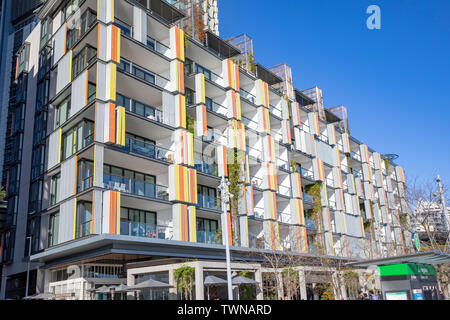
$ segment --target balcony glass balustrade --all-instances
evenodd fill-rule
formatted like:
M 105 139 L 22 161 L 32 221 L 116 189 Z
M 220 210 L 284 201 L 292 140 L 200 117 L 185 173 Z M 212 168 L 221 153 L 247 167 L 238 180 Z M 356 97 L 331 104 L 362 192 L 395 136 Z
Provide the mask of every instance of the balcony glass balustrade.
M 254 104 L 256 103 L 256 97 L 252 94 L 245 90 L 241 88 L 240 90 L 240 94 L 241 98 L 242 98 Z
M 213 158 L 205 155 L 201 155 L 197 153 L 196 152 L 195 157 L 196 158 L 194 168 L 199 172 L 200 172 L 211 175 L 218 176 L 218 167 Z
M 280 109 L 272 105 L 269 105 L 269 112 L 273 114 L 275 116 L 280 118 L 282 117 L 282 113 Z
M 124 235 L 149 238 L 156 239 L 160 239 L 171 240 L 173 237 L 173 231 L 171 227 L 167 226 L 161 226 L 152 224 L 148 224 L 130 221 L 123 221 L 123 219 L 120 223 L 120 234 Z
M 351 158 L 352 158 L 360 162 L 361 162 L 361 156 L 357 153 L 353 151 L 351 151 Z
M 303 193 L 303 202 L 308 204 L 313 205 L 313 196 L 307 193 Z
M 145 82 L 155 85 L 163 89 L 168 88 L 170 81 L 167 79 L 153 73 L 126 60 L 122 58 L 119 65 L 118 64 L 117 70 L 124 73 L 132 75 L 140 79 Z
M 208 196 L 202 194 L 198 194 L 197 197 L 198 202 L 197 203 L 197 207 L 200 208 L 213 210 L 221 212 L 221 203 L 220 199 Z
M 205 100 L 206 109 L 208 110 L 224 116 L 227 116 L 227 108 L 215 102 L 211 99 L 207 97 Z
M 140 155 L 149 158 L 157 160 L 166 161 L 164 162 L 172 163 L 173 156 L 173 152 L 165 148 L 146 142 L 134 139 L 127 136 L 125 140 L 125 146 L 119 148 L 120 150 Z
M 299 166 L 298 170 L 300 174 L 303 178 L 308 178 L 306 179 L 314 180 L 314 175 L 312 170 L 307 169 L 300 167 Z
M 168 201 L 169 195 L 168 187 L 145 182 L 129 178 L 104 173 L 103 182 L 103 187 L 107 189 L 118 191 L 130 194 L 144 197 L 152 199 L 164 200 Z
M 249 119 L 243 116 L 241 118 L 242 124 L 243 122 L 245 126 L 255 131 L 259 130 L 258 129 L 258 123 L 255 121 Z
M 197 243 L 214 244 L 222 244 L 222 240 L 220 236 L 217 236 L 220 234 L 216 232 L 201 231 L 197 231 Z
M 316 224 L 315 220 L 308 218 L 305 217 L 305 227 L 308 229 L 312 230 L 316 230 Z

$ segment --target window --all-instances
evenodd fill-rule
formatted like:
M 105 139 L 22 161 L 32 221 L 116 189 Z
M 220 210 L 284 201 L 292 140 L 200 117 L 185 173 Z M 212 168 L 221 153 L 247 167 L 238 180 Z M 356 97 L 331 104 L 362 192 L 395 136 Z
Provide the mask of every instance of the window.
M 16 71 L 17 77 L 23 72 L 28 72 L 29 58 L 29 47 L 30 47 L 27 43 L 18 53 L 17 65 L 17 69 Z
M 74 13 L 75 13 L 84 2 L 86 0 L 69 0 L 66 4 L 62 9 L 62 21 L 64 22 Z
M 111 189 L 116 190 L 121 190 L 133 194 L 149 197 L 153 197 L 157 196 L 158 191 L 155 184 L 156 182 L 156 177 L 152 175 L 149 175 L 121 168 L 108 165 L 104 165 L 104 186 Z
M 60 200 L 60 187 L 61 174 L 55 174 L 51 179 L 51 198 L 50 205 L 53 205 L 59 202 Z
M 33 137 L 33 146 L 35 146 L 40 143 L 40 142 L 46 138 L 47 120 L 47 112 L 43 112 L 36 116 L 34 120 Z
M 45 158 L 45 145 L 42 145 L 38 147 L 33 149 L 32 157 L 31 178 L 32 180 L 36 178 L 40 175 L 44 173 L 44 168 L 45 168 L 44 164 Z
M 28 212 L 32 212 L 34 211 L 38 212 L 41 210 L 42 202 L 42 191 L 43 181 L 39 180 L 34 182 L 30 185 L 30 191 L 28 207 Z
M 94 165 L 92 161 L 84 160 L 80 160 L 78 163 L 78 177 L 77 182 L 78 180 L 77 191 L 78 193 L 88 189 L 92 187 L 93 183 L 93 177 Z
M 218 229 L 218 221 L 216 220 L 207 219 L 203 218 L 198 218 L 196 219 L 197 223 L 197 231 L 203 231 L 207 232 L 216 233 Z
M 80 53 L 79 53 L 73 58 L 72 63 L 72 79 L 75 79 L 92 61 L 96 59 L 97 54 L 97 50 L 92 47 L 88 45 L 82 49 Z
M 114 24 L 114 25 L 118 27 L 121 31 L 121 35 L 125 35 L 126 36 L 131 37 L 131 27 L 127 24 L 120 20 L 116 18 L 115 17 Z
M 51 214 L 49 218 L 49 223 L 48 242 L 48 247 L 51 247 L 58 244 L 59 228 L 59 212 L 57 213 Z
M 58 127 L 64 123 L 68 118 L 70 114 L 71 102 L 70 96 L 66 98 L 56 107 L 56 117 L 55 115 L 56 120 L 55 127 Z
M 4 246 L 2 252 L 3 255 L 2 260 L 4 262 L 8 262 L 13 260 L 14 255 L 15 233 L 15 229 L 13 229 L 5 232 L 4 239 Z
M 35 253 L 39 250 L 40 230 L 40 216 L 36 216 L 36 217 L 29 218 L 27 222 L 27 230 L 26 234 L 25 243 L 24 257 L 27 257 L 29 253 L 30 248 L 29 247 L 30 243 L 30 239 L 26 239 L 31 236 L 31 254 Z
M 80 202 L 77 204 L 76 225 L 76 238 L 80 238 L 91 234 L 92 214 L 92 203 L 90 202 L 86 202 L 82 201 L 84 202 Z
M 41 26 L 40 45 L 40 49 L 42 49 L 48 42 L 51 38 L 52 34 L 52 24 L 53 20 L 50 18 L 47 19 L 42 21 Z
M 62 161 L 68 158 L 83 148 L 89 145 L 93 142 L 94 122 L 87 120 L 83 120 L 74 127 L 67 132 L 63 134 L 62 139 Z
M 152 232 L 156 232 L 156 224 L 157 220 L 156 216 L 156 212 L 125 208 L 121 208 L 121 235 L 127 235 L 145 237 L 150 236 Z
M 79 22 L 79 28 L 73 29 L 68 30 L 67 35 L 66 47 L 68 51 L 69 50 L 72 49 L 76 42 L 83 37 L 93 24 L 95 23 L 96 19 L 96 14 L 92 12 L 92 11 L 88 9 L 83 14 Z

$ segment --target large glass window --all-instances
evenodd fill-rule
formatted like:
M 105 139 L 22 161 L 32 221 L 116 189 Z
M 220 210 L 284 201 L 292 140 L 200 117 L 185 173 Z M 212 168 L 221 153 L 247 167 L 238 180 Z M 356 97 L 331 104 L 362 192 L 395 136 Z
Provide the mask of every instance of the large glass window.
M 32 180 L 36 178 L 40 175 L 44 173 L 45 165 L 44 166 L 45 160 L 45 145 L 41 145 L 36 148 L 33 149 L 32 154 L 31 180 L 32 178 Z
M 94 165 L 92 161 L 84 160 L 80 160 L 78 163 L 78 179 L 77 192 L 81 192 L 93 186 L 93 177 Z
M 48 242 L 48 247 L 51 247 L 58 244 L 59 228 L 59 212 L 57 213 L 51 214 L 49 218 L 49 223 Z
M 64 160 L 71 156 L 83 148 L 87 146 L 93 142 L 94 122 L 87 120 L 83 120 L 74 127 L 63 134 L 62 139 L 62 160 Z
M 51 199 L 50 204 L 53 205 L 59 202 L 60 200 L 60 192 L 61 184 L 60 186 L 61 180 L 61 175 L 60 173 L 55 175 L 51 178 Z
M 25 244 L 24 256 L 27 257 L 29 253 L 29 248 L 30 242 L 31 240 L 31 255 L 39 250 L 40 228 L 40 216 L 34 216 L 36 217 L 29 218 L 27 222 L 27 231 L 26 235 Z
M 156 238 L 156 225 L 157 220 L 156 216 L 156 212 L 153 212 L 141 210 L 126 208 L 121 207 L 121 234 L 135 236 Z M 155 236 L 152 237 L 153 233 Z
M 90 202 L 80 201 L 77 205 L 76 228 L 75 233 L 77 238 L 83 237 L 88 235 L 91 234 L 92 214 L 92 203 Z
M 88 45 L 82 49 L 80 53 L 75 56 L 72 61 L 72 79 L 76 78 L 96 57 L 97 55 L 97 50 L 90 46 Z
M 55 127 L 58 127 L 64 123 L 68 118 L 70 113 L 71 101 L 70 96 L 66 98 L 56 107 L 56 117 Z
M 30 185 L 30 191 L 28 207 L 28 211 L 31 212 L 35 211 L 38 212 L 41 210 L 42 204 L 42 192 L 43 180 L 39 180 L 34 182 Z

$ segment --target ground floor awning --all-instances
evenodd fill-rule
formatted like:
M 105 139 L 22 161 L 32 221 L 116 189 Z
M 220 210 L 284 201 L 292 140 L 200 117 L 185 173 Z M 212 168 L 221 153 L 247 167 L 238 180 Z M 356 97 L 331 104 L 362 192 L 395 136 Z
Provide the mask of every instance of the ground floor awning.
M 355 262 L 347 263 L 346 266 L 352 267 L 367 268 L 371 266 L 387 265 L 394 264 L 402 264 L 406 263 L 411 264 L 424 264 L 435 265 L 442 264 L 450 262 L 450 253 L 446 253 L 437 251 L 426 251 L 414 254 L 397 256 L 385 258 L 368 260 L 363 260 Z

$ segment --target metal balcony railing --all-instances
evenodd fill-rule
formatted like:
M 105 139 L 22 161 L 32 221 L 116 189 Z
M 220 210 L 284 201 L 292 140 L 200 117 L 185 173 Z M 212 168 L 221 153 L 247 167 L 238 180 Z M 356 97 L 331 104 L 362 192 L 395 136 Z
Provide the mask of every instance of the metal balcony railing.
M 162 226 L 158 225 L 141 223 L 137 222 L 129 221 L 120 221 L 120 234 L 124 235 L 149 238 L 170 240 L 173 239 L 173 229 L 168 226 Z
M 129 178 L 104 173 L 103 183 L 103 187 L 107 189 L 119 191 L 125 193 L 144 197 L 154 199 L 164 200 L 168 201 L 169 195 L 168 191 L 168 187 L 145 182 Z

